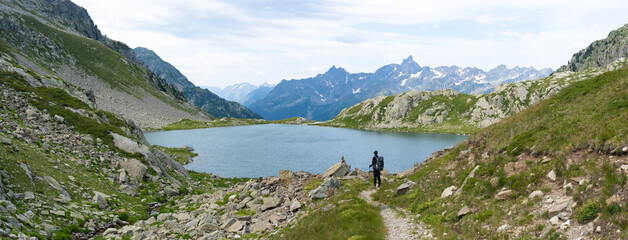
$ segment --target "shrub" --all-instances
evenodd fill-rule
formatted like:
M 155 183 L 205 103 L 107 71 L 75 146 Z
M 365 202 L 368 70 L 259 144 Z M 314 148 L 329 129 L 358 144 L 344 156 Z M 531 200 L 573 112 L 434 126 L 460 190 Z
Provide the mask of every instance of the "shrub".
M 582 223 L 586 223 L 591 220 L 592 220 L 597 217 L 598 213 L 600 210 L 600 206 L 597 202 L 589 200 L 589 201 L 578 209 L 576 217 L 579 222 Z
M 118 213 L 118 217 L 121 219 L 119 220 L 128 221 L 130 216 L 129 215 L 127 212 L 122 212 Z

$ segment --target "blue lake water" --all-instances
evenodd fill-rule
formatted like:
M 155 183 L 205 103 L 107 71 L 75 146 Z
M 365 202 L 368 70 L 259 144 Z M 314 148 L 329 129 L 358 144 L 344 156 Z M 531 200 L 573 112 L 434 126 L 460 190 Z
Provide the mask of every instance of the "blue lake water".
M 374 150 L 378 150 L 381 156 L 385 156 L 385 168 L 392 173 L 404 171 L 412 167 L 415 162 L 421 162 L 433 152 L 465 140 L 468 136 L 424 133 L 404 133 L 384 131 L 366 131 L 349 129 L 296 125 L 276 125 L 272 124 L 187 130 L 152 132 L 144 134 L 151 144 L 173 147 L 192 146 L 200 156 L 194 158 L 193 162 L 185 166 L 188 169 L 200 172 L 206 172 L 225 177 L 257 177 L 278 176 L 279 170 L 287 169 L 294 171 L 302 170 L 317 174 L 321 173 L 334 164 L 340 161 L 343 155 L 349 165 L 365 170 L 370 165 Z

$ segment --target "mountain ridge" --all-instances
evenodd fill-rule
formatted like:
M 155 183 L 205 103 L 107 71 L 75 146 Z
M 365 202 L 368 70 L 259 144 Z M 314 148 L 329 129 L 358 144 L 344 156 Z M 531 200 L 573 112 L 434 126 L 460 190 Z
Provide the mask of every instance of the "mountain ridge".
M 376 96 L 389 95 L 415 90 L 434 90 L 448 88 L 464 92 L 477 92 L 488 91 L 499 84 L 543 77 L 550 74 L 551 69 L 537 70 L 533 68 L 522 68 L 518 67 L 511 69 L 499 66 L 486 72 L 478 68 L 450 66 L 444 66 L 433 68 L 427 66 L 421 67 L 410 55 L 399 64 L 389 64 L 379 68 L 374 73 L 350 73 L 341 67 L 332 66 L 326 72 L 310 78 L 302 79 L 283 80 L 265 97 L 250 105 L 251 109 L 269 120 L 287 118 L 297 116 L 315 120 L 329 120 L 338 114 L 340 110 L 359 102 Z
M 262 117 L 235 101 L 228 101 L 222 98 L 208 90 L 198 87 L 188 80 L 180 71 L 157 55 L 154 51 L 141 47 L 134 48 L 134 50 L 139 61 L 146 65 L 148 69 L 157 74 L 182 92 L 186 100 L 195 106 L 200 108 L 212 115 L 219 118 L 227 117 L 228 118 L 245 118 L 258 119 Z

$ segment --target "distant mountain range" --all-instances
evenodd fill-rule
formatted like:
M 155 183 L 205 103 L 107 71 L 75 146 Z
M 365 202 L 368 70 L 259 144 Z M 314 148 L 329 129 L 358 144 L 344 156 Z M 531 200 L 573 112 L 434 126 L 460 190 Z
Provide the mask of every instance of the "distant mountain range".
M 262 117 L 236 102 L 226 100 L 213 93 L 209 90 L 198 87 L 192 83 L 177 69 L 172 65 L 162 59 L 154 52 L 148 49 L 142 47 L 138 47 L 134 49 L 137 58 L 153 72 L 174 86 L 180 91 L 182 91 L 186 100 L 190 103 L 206 111 L 210 114 L 216 117 L 249 118 L 257 119 Z
M 325 73 L 312 78 L 293 80 L 284 80 L 269 92 L 267 96 L 250 105 L 250 109 L 259 114 L 267 120 L 275 120 L 289 118 L 298 116 L 313 120 L 325 121 L 335 117 L 341 110 L 364 100 L 377 96 L 398 94 L 414 90 L 431 91 L 441 89 L 451 89 L 466 93 L 488 93 L 501 84 L 546 77 L 553 72 L 548 68 L 537 70 L 533 68 L 517 67 L 509 69 L 502 64 L 487 72 L 477 68 L 450 66 L 444 66 L 433 68 L 426 66 L 422 67 L 409 56 L 400 64 L 390 64 L 382 67 L 373 73 L 349 73 L 344 69 L 333 66 Z
M 235 101 L 248 106 L 264 97 L 271 91 L 274 86 L 270 84 L 266 83 L 259 85 L 255 85 L 245 82 L 228 86 L 223 89 L 218 87 L 210 86 L 200 86 L 213 92 L 217 95 L 227 100 L 231 101 Z

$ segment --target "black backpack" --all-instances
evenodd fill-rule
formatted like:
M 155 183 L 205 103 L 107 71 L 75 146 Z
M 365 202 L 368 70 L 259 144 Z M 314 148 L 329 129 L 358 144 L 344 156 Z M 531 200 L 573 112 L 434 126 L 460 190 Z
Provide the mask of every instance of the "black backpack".
M 382 171 L 384 168 L 384 157 L 382 156 L 378 156 L 376 162 L 376 164 L 375 169 L 379 171 Z

